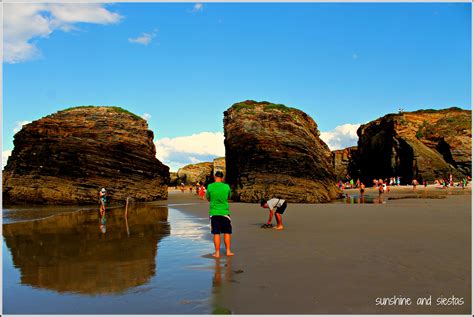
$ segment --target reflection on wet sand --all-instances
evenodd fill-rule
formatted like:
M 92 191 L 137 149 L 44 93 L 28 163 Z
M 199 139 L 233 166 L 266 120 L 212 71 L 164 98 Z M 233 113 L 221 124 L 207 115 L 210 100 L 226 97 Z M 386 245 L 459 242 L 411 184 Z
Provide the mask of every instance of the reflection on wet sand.
M 12 255 L 14 265 L 21 271 L 21 283 L 60 292 L 68 292 L 94 295 L 99 294 L 122 293 L 128 289 L 145 283 L 156 273 L 155 260 L 159 240 L 170 233 L 170 227 L 167 221 L 168 213 L 167 207 L 159 207 L 143 204 L 137 204 L 128 206 L 128 215 L 126 219 L 123 208 L 111 209 L 107 211 L 106 222 L 106 231 L 99 227 L 104 224 L 97 210 L 83 210 L 76 212 L 61 214 L 38 220 L 13 223 L 3 225 L 3 233 L 6 244 Z
M 222 291 L 223 283 L 236 282 L 233 278 L 232 263 L 232 257 L 226 257 L 225 259 L 219 258 L 214 259 L 215 263 L 214 270 L 214 275 L 212 279 L 213 301 L 213 307 L 212 314 L 232 314 L 232 311 L 230 309 L 220 306 L 219 304 L 221 301 L 220 296 Z
M 347 195 L 341 200 L 335 202 L 340 202 L 348 204 L 385 204 L 386 200 L 383 195 L 375 196 L 368 196 L 364 194 L 357 194 L 353 195 Z

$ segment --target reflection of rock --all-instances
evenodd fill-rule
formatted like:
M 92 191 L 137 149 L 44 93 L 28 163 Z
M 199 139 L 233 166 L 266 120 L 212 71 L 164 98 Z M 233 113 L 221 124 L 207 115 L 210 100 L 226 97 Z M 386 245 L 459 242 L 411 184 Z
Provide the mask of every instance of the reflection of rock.
M 390 114 L 361 126 L 358 130 L 359 140 L 354 165 L 354 174 L 359 174 L 365 181 L 375 178 L 397 176 L 401 176 L 403 182 L 409 182 L 414 178 L 425 179 L 430 181 L 440 177 L 446 177 L 451 173 L 458 179 L 464 175 L 470 175 L 472 158 L 471 111 L 457 108 L 452 108 L 441 110 L 422 110 L 400 114 Z
M 7 245 L 12 255 L 14 265 L 21 271 L 21 283 L 60 292 L 69 292 L 87 294 L 96 294 L 119 293 L 147 282 L 156 272 L 155 258 L 157 253 L 157 243 L 163 237 L 169 234 L 169 226 L 167 222 L 167 208 L 136 204 L 129 207 L 128 223 L 130 235 L 128 237 L 123 208 L 109 210 L 106 224 L 107 230 L 105 234 L 100 233 L 98 212 L 94 210 L 83 210 L 78 212 L 66 213 L 40 220 L 3 224 L 3 234 Z
M 320 138 L 316 123 L 305 113 L 300 110 L 266 102 L 245 101 L 235 104 L 224 113 L 224 126 L 226 155 L 227 181 L 233 189 L 233 199 L 248 202 L 256 202 L 260 199 L 274 196 L 284 198 L 291 202 L 303 202 L 307 203 L 326 202 L 337 197 L 338 190 L 335 185 L 335 177 L 332 162 L 332 155 L 328 147 Z
M 337 181 L 338 180 L 346 180 L 346 176 L 350 175 L 350 170 L 349 170 L 352 157 L 357 150 L 356 146 L 350 147 L 340 150 L 336 150 L 332 151 L 333 162 L 333 166 L 335 171 Z
M 191 164 L 187 165 L 183 167 L 178 170 L 177 175 L 179 179 L 179 182 L 182 182 L 186 184 L 195 184 L 198 182 L 208 183 L 212 175 L 213 163 L 211 162 L 201 162 L 203 163 Z
M 141 201 L 167 199 L 167 185 L 170 169 L 157 160 L 153 140 L 153 132 L 149 130 L 145 120 L 120 108 L 112 107 L 78 107 L 52 114 L 24 126 L 14 137 L 14 149 L 3 172 L 3 200 L 8 203 L 38 203 L 61 204 L 96 203 L 99 189 L 105 186 L 114 200 L 123 200 L 129 196 Z

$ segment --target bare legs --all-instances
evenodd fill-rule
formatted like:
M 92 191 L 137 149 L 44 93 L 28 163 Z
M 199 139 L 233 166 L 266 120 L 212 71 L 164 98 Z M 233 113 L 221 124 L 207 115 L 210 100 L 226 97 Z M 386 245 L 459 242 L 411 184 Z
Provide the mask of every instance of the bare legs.
M 277 227 L 276 225 L 275 229 L 280 230 L 282 230 L 284 228 L 282 222 L 282 215 L 279 213 L 275 213 L 275 216 L 277 220 Z
M 269 212 L 269 218 L 267 222 L 268 225 L 272 225 L 271 224 L 273 217 L 273 212 L 271 209 Z
M 221 239 L 220 234 L 214 234 L 214 239 L 215 253 L 211 256 L 218 258 L 220 257 L 220 251 Z M 231 234 L 224 234 L 224 241 L 226 248 L 226 255 L 228 256 L 232 256 L 235 254 L 230 251 L 231 244 Z
M 220 249 L 221 239 L 220 234 L 214 234 L 214 239 L 215 253 L 211 255 L 216 258 L 220 257 Z

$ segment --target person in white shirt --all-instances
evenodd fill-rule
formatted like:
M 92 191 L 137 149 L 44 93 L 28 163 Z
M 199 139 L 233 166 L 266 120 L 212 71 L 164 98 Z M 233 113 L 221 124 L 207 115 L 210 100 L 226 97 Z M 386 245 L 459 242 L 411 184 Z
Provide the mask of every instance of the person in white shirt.
M 267 201 L 263 199 L 260 204 L 262 208 L 268 208 L 269 210 L 269 218 L 266 224 L 262 225 L 262 228 L 270 228 L 272 227 L 271 223 L 273 216 L 274 212 L 277 223 L 277 226 L 273 228 L 279 230 L 280 230 L 284 229 L 282 221 L 282 215 L 286 209 L 287 207 L 287 202 L 283 199 L 275 198 L 271 199 Z

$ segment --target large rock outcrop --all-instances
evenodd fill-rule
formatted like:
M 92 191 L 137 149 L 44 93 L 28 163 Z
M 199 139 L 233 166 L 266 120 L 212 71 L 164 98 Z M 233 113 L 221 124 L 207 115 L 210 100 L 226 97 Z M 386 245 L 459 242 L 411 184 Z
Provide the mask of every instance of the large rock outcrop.
M 357 146 L 352 146 L 354 147 L 349 147 L 344 149 L 332 151 L 333 165 L 337 180 L 345 180 L 351 176 L 350 168 L 352 160 L 352 157 L 357 150 Z
M 202 163 L 190 164 L 185 166 L 179 169 L 177 173 L 178 181 L 187 184 L 195 184 L 198 182 L 208 183 L 212 176 L 213 166 L 213 162 L 200 162 Z
M 140 201 L 149 201 L 167 198 L 167 184 L 169 176 L 169 168 L 156 159 L 152 131 L 148 129 L 147 121 L 119 107 L 98 107 L 88 106 L 68 109 L 50 115 L 26 125 L 14 137 L 14 148 L 3 173 L 3 198 L 6 203 L 38 203 L 61 204 L 97 203 L 98 192 L 102 186 L 106 188 L 114 201 L 124 200 L 129 196 Z
M 471 173 L 471 156 L 472 144 L 471 111 L 457 108 L 450 108 L 441 110 L 422 110 L 397 114 L 390 114 L 361 126 L 357 132 L 359 137 L 358 148 L 351 173 L 366 181 L 376 178 L 385 178 L 393 176 L 401 176 L 402 182 L 409 183 L 414 178 L 431 181 L 438 178 L 447 177 L 451 174 L 458 179 Z
M 218 171 L 224 172 L 223 173 L 225 179 L 226 171 L 226 162 L 225 157 L 218 157 L 220 158 L 215 158 L 213 161 L 213 174 Z
M 234 105 L 224 112 L 224 126 L 226 157 L 226 182 L 230 184 L 233 192 L 233 199 L 245 202 L 257 202 L 262 198 L 279 197 L 289 201 L 306 203 L 327 202 L 337 197 L 338 191 L 335 185 L 335 177 L 332 162 L 332 154 L 328 147 L 320 138 L 316 123 L 305 113 L 300 110 L 266 102 L 245 101 Z

